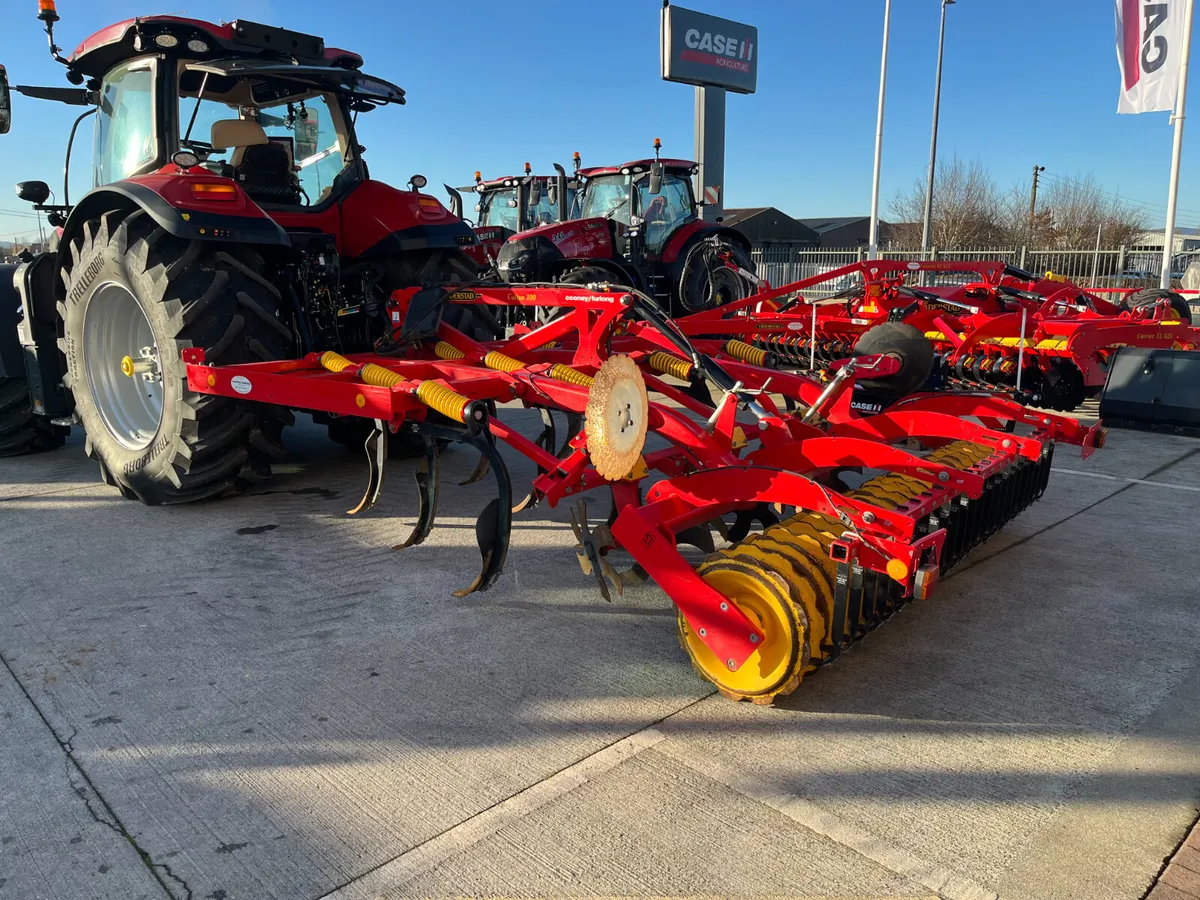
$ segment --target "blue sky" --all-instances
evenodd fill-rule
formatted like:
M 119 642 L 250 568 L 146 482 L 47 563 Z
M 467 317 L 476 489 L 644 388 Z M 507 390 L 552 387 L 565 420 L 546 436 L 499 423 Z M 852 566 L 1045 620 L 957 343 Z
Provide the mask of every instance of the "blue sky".
M 379 110 L 359 121 L 373 176 L 402 184 L 414 171 L 427 175 L 432 186 L 467 183 L 476 168 L 489 177 L 518 171 L 526 159 L 540 171 L 580 150 L 587 165 L 647 156 L 657 135 L 667 154 L 692 157 L 693 88 L 660 81 L 658 54 L 659 0 L 551 0 L 434 2 L 257 0 L 218 3 L 189 0 L 59 0 L 58 42 L 69 49 L 102 26 L 137 14 L 172 13 L 214 20 L 240 17 L 323 35 L 329 44 L 362 52 L 367 69 L 406 88 L 408 105 Z M 1172 145 L 1167 113 L 1117 116 L 1118 75 L 1112 0 L 961 0 L 949 10 L 939 155 L 981 159 L 1002 188 L 1028 177 L 1034 163 L 1047 166 L 1046 177 L 1073 178 L 1093 172 L 1108 191 L 1146 203 L 1149 218 L 1162 223 Z M 883 0 L 689 0 L 691 8 L 756 24 L 760 30 L 759 93 L 729 97 L 726 184 L 727 206 L 774 205 L 797 217 L 864 214 L 869 211 Z M 883 163 L 883 205 L 921 174 L 927 161 L 939 10 L 939 0 L 894 0 Z M 14 129 L 0 140 L 0 170 L 9 182 L 42 178 L 60 193 L 63 150 L 74 111 L 14 95 Z M 0 58 L 14 83 L 66 85 L 61 67 L 50 61 L 33 0 L 5 0 L 5 27 L 0 30 Z M 1200 227 L 1200 120 L 1195 116 L 1185 142 L 1179 225 Z M 32 220 L 7 213 L 28 208 L 6 189 L 0 196 L 0 240 L 31 231 Z M 72 181 L 75 198 L 86 188 L 84 169 Z M 77 156 L 89 155 L 90 128 Z

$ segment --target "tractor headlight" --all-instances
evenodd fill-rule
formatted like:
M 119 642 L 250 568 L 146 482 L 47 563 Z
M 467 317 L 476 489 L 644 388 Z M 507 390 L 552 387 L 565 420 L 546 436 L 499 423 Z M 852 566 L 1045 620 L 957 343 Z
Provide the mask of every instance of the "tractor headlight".
M 503 281 L 511 283 L 521 283 L 533 280 L 536 273 L 536 255 L 532 249 L 513 243 L 506 243 L 501 247 L 497 260 L 497 264 L 500 276 Z

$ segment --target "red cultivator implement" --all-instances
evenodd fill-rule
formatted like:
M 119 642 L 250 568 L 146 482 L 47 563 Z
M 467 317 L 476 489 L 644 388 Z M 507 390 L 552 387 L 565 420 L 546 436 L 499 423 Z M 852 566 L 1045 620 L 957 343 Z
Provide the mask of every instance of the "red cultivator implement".
M 853 264 L 775 289 L 768 290 L 717 310 L 704 311 L 680 320 L 679 327 L 690 336 L 729 336 L 769 352 L 778 363 L 830 374 L 832 363 L 856 352 L 873 352 L 871 343 L 859 344 L 872 329 L 890 323 L 894 337 L 909 325 L 906 341 L 909 354 L 929 353 L 919 346 L 927 341 L 932 351 L 931 380 L 894 384 L 884 395 L 895 396 L 925 386 L 1009 391 L 1033 405 L 1071 411 L 1102 389 L 1113 354 L 1122 346 L 1186 349 L 1200 345 L 1200 329 L 1192 329 L 1188 304 L 1172 292 L 1143 292 L 1117 306 L 1059 278 L 1042 279 L 1002 263 L 914 262 L 880 260 Z M 822 286 L 852 278 L 861 279 L 831 296 L 809 302 L 801 292 L 822 293 Z M 924 288 L 914 286 L 917 279 L 956 276 L 957 284 Z
M 572 512 L 581 564 L 606 597 L 650 576 L 678 607 L 680 639 L 699 672 L 729 697 L 765 702 L 794 689 L 804 674 L 833 659 L 912 598 L 929 597 L 942 573 L 1044 492 L 1056 440 L 1079 445 L 1085 457 L 1102 442 L 1103 431 L 1052 415 L 1034 413 L 1001 396 L 948 394 L 905 399 L 878 415 L 860 416 L 849 405 L 854 382 L 863 375 L 882 381 L 902 375 L 903 362 L 887 353 L 847 359 L 827 385 L 735 358 L 721 341 L 691 341 L 649 297 L 636 292 L 467 286 L 396 290 L 388 310 L 397 329 L 375 354 L 314 353 L 294 361 L 213 366 L 199 349 L 183 351 L 191 391 L 373 420 L 368 491 L 354 513 L 370 508 L 380 495 L 388 435 L 404 430 L 424 439 L 425 468 L 417 477 L 419 504 L 416 528 L 398 547 L 420 543 L 431 531 L 437 506 L 439 445 L 446 440 L 467 442 L 481 452 L 473 481 L 492 473 L 499 493 L 476 522 L 482 571 L 460 595 L 492 587 L 505 565 L 512 515 L 542 501 L 552 506 L 599 488 L 611 493 L 612 512 L 603 524 L 590 524 L 582 502 Z M 553 320 L 505 340 L 482 345 L 442 319 L 453 303 L 546 308 Z M 497 416 L 497 404 L 515 402 L 542 410 L 545 427 L 535 438 L 520 434 Z M 522 500 L 515 502 L 501 444 L 533 461 L 540 471 Z M 699 547 L 706 555 L 697 566 L 679 550 L 684 543 Z M 553 413 L 565 414 L 569 430 L 560 447 Z M 632 568 L 618 568 L 619 550 L 632 557 Z

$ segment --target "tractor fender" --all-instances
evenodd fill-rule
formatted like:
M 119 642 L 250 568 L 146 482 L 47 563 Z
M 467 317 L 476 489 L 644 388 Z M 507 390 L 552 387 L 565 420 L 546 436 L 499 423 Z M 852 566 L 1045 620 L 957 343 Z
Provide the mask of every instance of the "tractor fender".
M 687 224 L 678 229 L 667 242 L 661 255 L 662 262 L 674 267 L 673 276 L 677 279 L 687 254 L 696 243 L 715 235 L 721 236 L 740 246 L 748 256 L 751 252 L 751 244 L 744 234 L 732 227 L 697 221 Z
M 748 240 L 741 232 L 729 227 L 696 222 L 701 227 L 690 229 L 686 235 L 681 234 L 683 228 L 670 240 L 664 249 L 663 262 L 669 266 L 670 280 L 673 290 L 677 290 L 683 278 L 685 265 L 690 252 L 697 244 L 714 236 L 722 237 L 743 249 L 748 260 L 751 253 L 751 246 Z M 750 269 L 755 269 L 751 264 Z
M 25 369 L 21 345 L 18 334 L 18 323 L 21 298 L 14 281 L 18 266 L 7 264 L 0 266 L 0 378 L 25 378 Z
M 290 246 L 290 240 L 284 229 L 247 198 L 236 207 L 237 214 L 220 213 L 181 206 L 182 189 L 189 179 L 170 175 L 149 175 L 111 183 L 92 190 L 74 206 L 64 225 L 59 247 L 60 263 L 86 222 L 115 211 L 123 216 L 142 209 L 161 227 L 171 235 L 188 240 L 204 240 L 261 245 Z

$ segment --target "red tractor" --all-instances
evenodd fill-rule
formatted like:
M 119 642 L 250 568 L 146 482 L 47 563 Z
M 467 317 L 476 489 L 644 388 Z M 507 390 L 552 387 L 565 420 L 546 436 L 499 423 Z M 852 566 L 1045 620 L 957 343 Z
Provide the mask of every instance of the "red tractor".
M 235 491 L 268 475 L 293 414 L 286 408 L 198 394 L 188 388 L 180 351 L 193 347 L 227 363 L 289 359 L 317 347 L 342 347 L 348 352 L 384 349 L 391 332 L 386 302 L 397 288 L 471 280 L 477 271 L 467 252 L 478 243 L 470 227 L 421 189 L 427 180 L 414 174 L 406 192 L 371 179 L 355 129 L 357 117 L 406 100 L 403 89 L 362 72 L 360 55 L 326 46 L 322 38 L 240 20 L 220 25 L 171 15 L 121 21 L 90 36 L 66 57 L 54 43 L 54 0 L 39 0 L 53 58 L 65 66 L 70 88 L 14 87 L 23 95 L 78 106 L 95 124 L 92 190 L 73 203 L 64 184 L 60 204 L 47 204 L 51 190 L 42 182 L 23 182 L 17 193 L 45 212 L 61 233 L 58 251 L 31 256 L 0 274 L 0 455 L 60 446 L 65 428 L 78 423 L 86 431 L 86 448 L 107 483 L 148 504 L 191 501 Z M 332 437 L 346 444 L 364 435 L 362 420 L 323 415 Z M 465 306 L 452 313 L 469 330 L 491 337 Z M 10 117 L 7 80 L 0 87 L 0 126 Z
M 576 170 L 584 185 L 577 194 L 571 221 L 537 227 L 508 238 L 497 256 L 499 276 L 507 283 L 607 283 L 635 288 L 655 298 L 672 316 L 712 308 L 749 296 L 757 287 L 748 239 L 733 228 L 701 221 L 691 179 L 698 166 L 692 161 L 659 158 L 660 141 L 655 141 L 656 157 L 609 167 L 580 168 L 576 153 Z
M 462 192 L 470 192 L 479 195 L 474 208 L 477 214 L 475 231 L 480 242 L 473 255 L 483 271 L 492 272 L 495 267 L 496 257 L 504 243 L 515 234 L 544 225 L 565 221 L 570 215 L 579 181 L 568 178 L 562 166 L 555 164 L 556 176 L 533 175 L 530 163 L 526 162 L 523 177 L 509 176 L 483 181 L 480 172 L 475 171 L 475 185 L 467 187 L 454 188 L 444 185 L 451 198 L 451 210 L 460 217 L 464 217 Z

